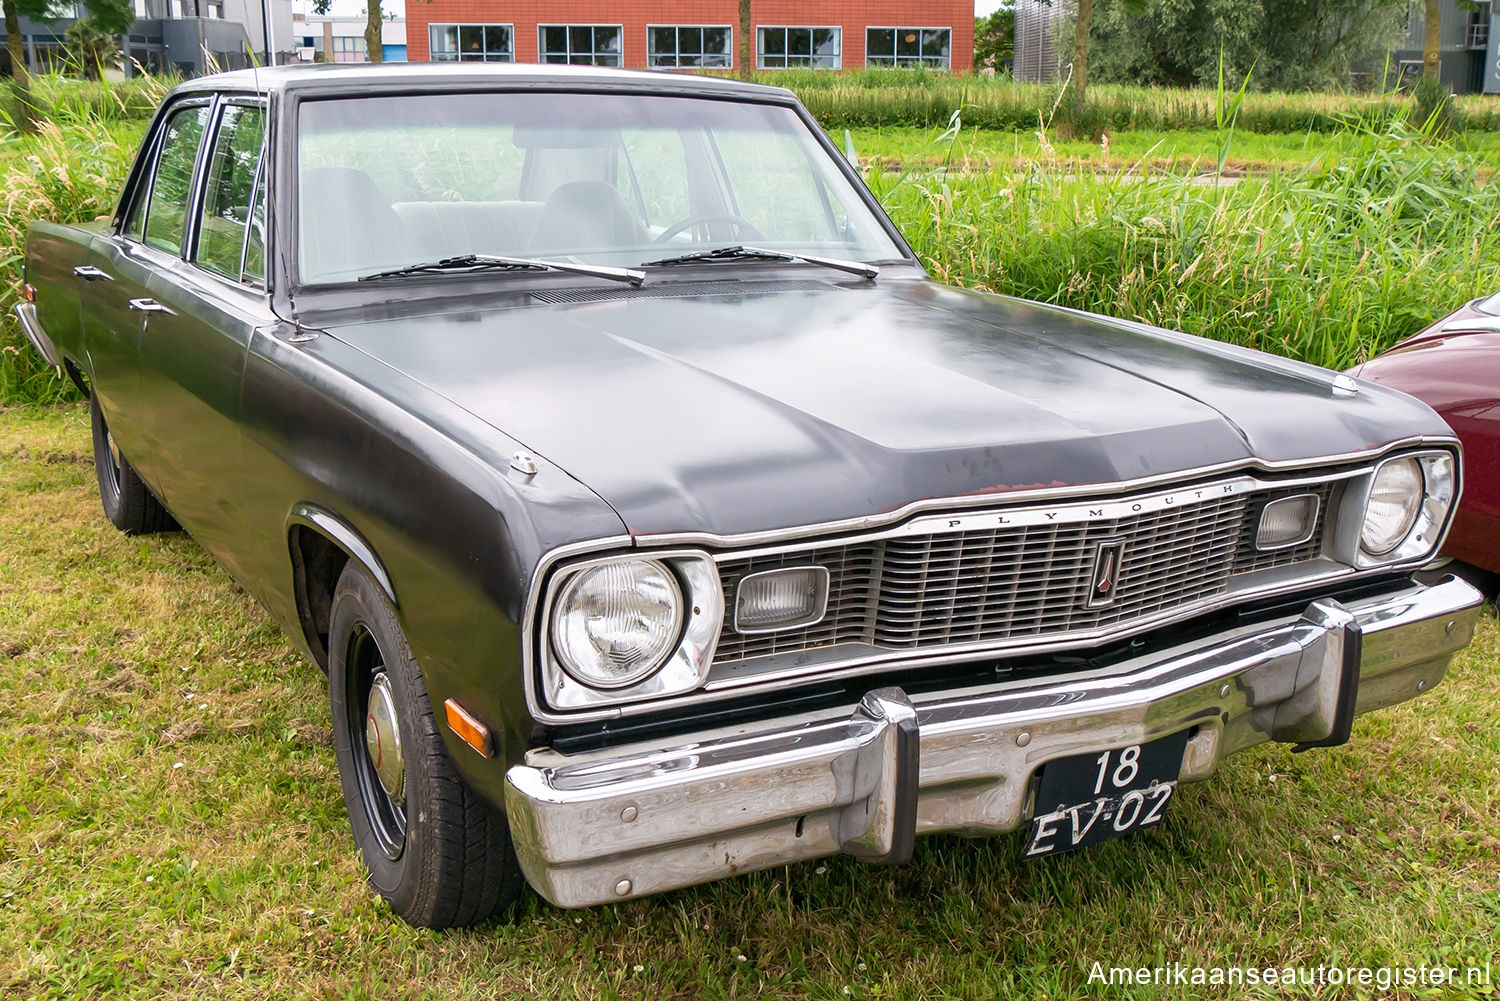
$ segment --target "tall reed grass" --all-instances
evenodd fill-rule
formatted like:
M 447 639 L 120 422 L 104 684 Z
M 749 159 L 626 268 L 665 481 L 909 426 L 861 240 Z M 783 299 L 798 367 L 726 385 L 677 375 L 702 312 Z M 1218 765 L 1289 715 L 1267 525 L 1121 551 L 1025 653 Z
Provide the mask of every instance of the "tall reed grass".
M 1447 145 L 1425 141 L 1398 119 L 1360 131 L 1359 147 L 1331 163 L 1249 179 L 1193 178 L 1141 167 L 1107 175 L 1071 174 L 1048 162 L 1046 142 L 1040 160 L 976 173 L 945 169 L 869 174 L 868 181 L 934 275 L 945 282 L 1036 299 L 1191 332 L 1335 368 L 1350 366 L 1404 338 L 1464 301 L 1496 288 L 1500 259 L 1500 187 L 1479 183 L 1473 159 Z
M 26 228 L 33 219 L 71 223 L 92 220 L 111 212 L 148 117 L 175 79 L 137 78 L 121 83 L 71 81 L 58 77 L 34 77 L 31 89 L 32 108 L 45 111 L 32 135 L 19 134 L 13 108 L 0 110 L 0 127 L 7 127 L 0 144 L 0 259 L 0 403 L 53 402 L 74 396 L 70 383 L 58 378 L 27 342 L 11 309 L 20 297 Z
M 1055 85 L 1017 83 L 1004 79 L 930 72 L 878 70 L 838 74 L 803 70 L 761 74 L 760 81 L 791 88 L 826 128 L 891 126 L 942 127 L 958 108 L 967 127 L 1029 132 L 1050 119 L 1060 93 Z M 1364 95 L 1353 93 L 1246 93 L 1237 126 L 1244 131 L 1268 133 L 1338 132 L 1353 118 L 1375 127 L 1408 114 L 1411 101 L 1406 95 Z M 1090 125 L 1109 130 L 1215 128 L 1222 92 L 1213 88 L 1185 89 L 1097 85 L 1089 87 Z M 1484 132 L 1500 129 L 1500 98 L 1480 96 L 1463 97 L 1454 103 L 1457 128 Z

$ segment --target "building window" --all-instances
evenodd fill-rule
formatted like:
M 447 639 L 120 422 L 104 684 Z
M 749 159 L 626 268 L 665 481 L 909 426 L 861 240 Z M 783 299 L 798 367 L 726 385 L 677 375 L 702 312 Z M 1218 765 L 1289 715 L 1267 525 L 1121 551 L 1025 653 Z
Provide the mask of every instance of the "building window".
M 839 69 L 841 65 L 841 27 L 759 27 L 757 41 L 758 68 L 765 69 L 803 67 L 821 69 Z
M 947 70 L 950 65 L 951 28 L 885 28 L 869 27 L 866 33 L 866 66 L 873 68 L 906 68 L 919 66 Z
M 728 26 L 648 26 L 648 68 L 690 68 L 694 67 L 727 68 L 732 67 L 732 29 Z
M 368 61 L 368 53 L 365 39 L 360 36 L 337 35 L 332 38 L 333 61 L 341 63 L 364 62 Z
M 538 30 L 540 61 L 544 63 L 566 63 L 605 66 L 622 66 L 622 25 L 540 25 Z
M 204 6 L 204 16 L 213 19 L 223 19 L 223 3 L 210 1 Z
M 513 26 L 509 24 L 497 25 L 433 24 L 429 26 L 430 56 L 431 61 L 481 61 L 510 62 L 514 60 Z

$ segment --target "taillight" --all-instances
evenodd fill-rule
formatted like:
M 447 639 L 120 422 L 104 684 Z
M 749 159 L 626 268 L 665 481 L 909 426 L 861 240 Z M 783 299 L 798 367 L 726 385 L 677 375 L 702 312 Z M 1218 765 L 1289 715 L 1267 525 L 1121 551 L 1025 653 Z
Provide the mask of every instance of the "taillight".
M 36 288 L 32 285 L 28 283 L 23 286 L 24 299 L 29 302 L 34 304 L 36 301 Z

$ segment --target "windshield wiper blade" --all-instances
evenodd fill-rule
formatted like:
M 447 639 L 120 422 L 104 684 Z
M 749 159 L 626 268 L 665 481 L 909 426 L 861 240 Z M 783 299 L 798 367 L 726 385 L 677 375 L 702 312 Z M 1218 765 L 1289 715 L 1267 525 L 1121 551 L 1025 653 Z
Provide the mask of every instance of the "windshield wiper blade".
M 736 245 L 686 254 L 654 261 L 643 262 L 641 266 L 669 266 L 702 262 L 748 260 L 775 260 L 791 262 L 803 262 L 831 268 L 873 280 L 880 272 L 877 266 L 865 263 L 768 249 L 744 245 Z
M 538 259 L 509 257 L 484 254 L 466 254 L 434 261 L 415 264 L 360 277 L 358 281 L 369 281 L 410 275 L 451 272 L 510 271 L 555 271 L 603 278 L 628 283 L 634 287 L 642 284 L 647 276 L 639 270 Z

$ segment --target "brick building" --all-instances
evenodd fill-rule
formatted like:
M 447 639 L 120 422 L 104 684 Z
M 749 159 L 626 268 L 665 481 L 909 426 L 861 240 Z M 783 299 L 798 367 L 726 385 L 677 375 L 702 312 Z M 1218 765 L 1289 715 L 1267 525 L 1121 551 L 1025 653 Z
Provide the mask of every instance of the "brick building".
M 700 68 L 739 69 L 739 0 L 432 0 L 407 5 L 408 53 L 410 60 L 454 61 L 577 62 L 637 68 Z M 801 67 L 832 69 L 923 66 L 960 72 L 972 69 L 974 18 L 971 0 L 752 0 L 752 56 L 758 69 Z

